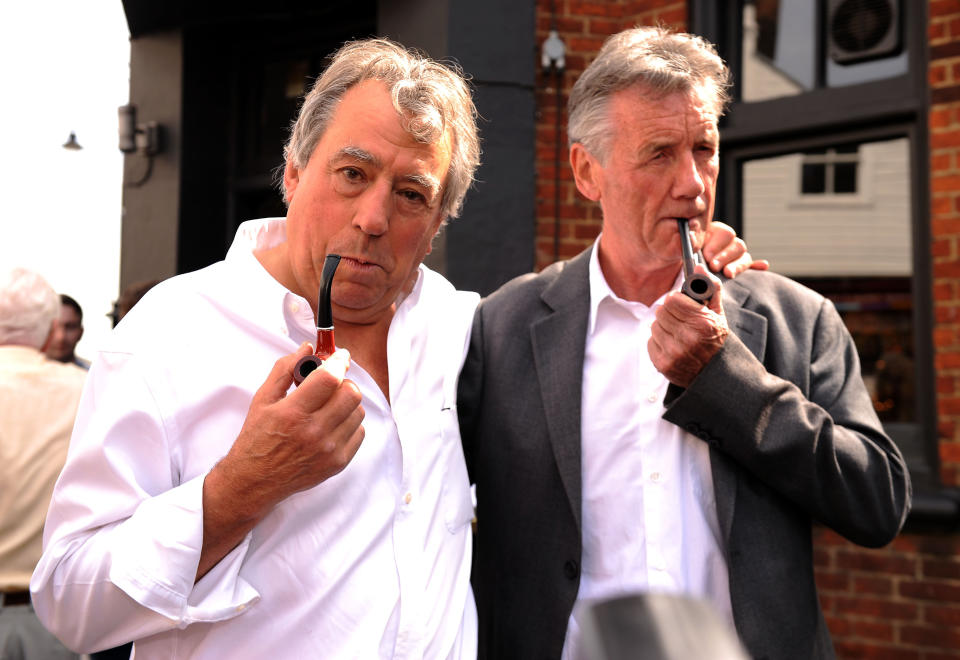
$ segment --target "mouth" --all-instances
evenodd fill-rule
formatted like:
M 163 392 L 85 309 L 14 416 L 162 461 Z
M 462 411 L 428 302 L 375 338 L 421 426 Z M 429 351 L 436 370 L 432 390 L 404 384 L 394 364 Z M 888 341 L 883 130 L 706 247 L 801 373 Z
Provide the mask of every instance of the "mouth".
M 378 263 L 360 257 L 342 256 L 341 261 L 342 265 L 346 265 L 361 272 L 374 270 L 378 268 L 382 268 Z

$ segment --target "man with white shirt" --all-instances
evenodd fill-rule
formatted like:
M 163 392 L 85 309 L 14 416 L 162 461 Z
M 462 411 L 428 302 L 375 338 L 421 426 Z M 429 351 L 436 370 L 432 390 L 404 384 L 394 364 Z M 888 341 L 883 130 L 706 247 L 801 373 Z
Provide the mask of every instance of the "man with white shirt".
M 343 47 L 306 98 L 286 151 L 284 185 L 288 216 L 243 224 L 224 262 L 158 284 L 124 319 L 92 365 L 67 463 L 54 494 L 45 535 L 45 551 L 30 585 L 41 620 L 70 647 L 85 653 L 134 640 L 136 658 L 474 658 L 475 612 L 469 586 L 472 504 L 456 420 L 456 379 L 478 295 L 456 291 L 446 280 L 421 265 L 443 220 L 457 215 L 479 159 L 476 114 L 468 88 L 459 72 L 383 40 L 366 40 Z M 315 318 L 320 271 L 327 253 L 342 255 L 331 289 L 337 353 L 294 389 L 293 368 L 316 338 Z
M 705 305 L 680 292 L 683 280 L 679 220 L 688 219 L 695 248 L 701 244 L 712 217 L 719 164 L 719 119 L 726 103 L 729 72 L 711 45 L 696 37 L 657 28 L 637 28 L 612 36 L 575 84 L 569 102 L 570 161 L 579 191 L 602 207 L 603 231 L 594 246 L 576 258 L 506 284 L 478 307 L 458 397 L 464 447 L 477 498 L 477 538 L 473 579 L 478 609 L 481 658 L 575 658 L 583 656 L 582 629 L 592 603 L 652 590 L 706 599 L 739 636 L 751 658 L 830 658 L 834 650 L 819 606 L 813 574 L 811 524 L 817 520 L 860 545 L 883 546 L 899 532 L 909 507 L 910 482 L 901 453 L 884 433 L 862 381 L 855 346 L 830 301 L 772 272 L 752 270 L 724 283 L 710 276 L 717 291 Z

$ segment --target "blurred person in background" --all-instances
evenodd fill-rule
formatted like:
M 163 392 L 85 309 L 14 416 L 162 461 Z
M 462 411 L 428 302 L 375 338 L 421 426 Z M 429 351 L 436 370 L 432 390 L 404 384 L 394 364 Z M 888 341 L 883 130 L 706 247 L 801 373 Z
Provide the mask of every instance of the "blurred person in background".
M 51 660 L 79 657 L 67 649 L 42 626 L 32 607 L 28 587 L 31 574 L 41 554 L 43 524 L 55 482 L 63 465 L 86 372 L 76 366 L 48 359 L 43 353 L 52 340 L 61 305 L 58 295 L 40 275 L 18 267 L 0 274 L 0 647 L 0 657 Z
M 77 344 L 83 336 L 83 314 L 82 309 L 76 300 L 69 295 L 61 294 L 60 299 L 61 304 L 59 318 L 55 321 L 53 333 L 45 351 L 47 356 L 51 359 L 66 363 L 72 363 L 84 369 L 89 369 L 90 363 L 76 356 L 75 349 Z
M 135 282 L 124 288 L 119 297 L 114 303 L 112 312 L 108 314 L 112 320 L 112 326 L 115 327 L 119 322 L 147 292 L 162 280 L 158 279 L 152 279 Z

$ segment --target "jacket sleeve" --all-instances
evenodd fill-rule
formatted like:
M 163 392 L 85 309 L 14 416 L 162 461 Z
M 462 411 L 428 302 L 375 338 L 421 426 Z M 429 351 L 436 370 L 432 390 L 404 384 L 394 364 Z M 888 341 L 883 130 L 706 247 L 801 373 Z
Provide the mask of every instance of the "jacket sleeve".
M 911 485 L 902 454 L 883 430 L 862 380 L 859 359 L 853 342 L 833 304 L 822 298 L 815 321 L 775 324 L 768 332 L 779 337 L 772 350 L 784 347 L 783 354 L 759 361 L 734 333 L 686 391 L 671 387 L 664 418 L 691 432 L 731 458 L 738 466 L 816 519 L 856 543 L 874 548 L 887 544 L 899 533 L 909 509 Z M 771 371 L 794 371 L 794 383 Z M 789 346 L 804 346 L 806 354 L 790 354 Z M 796 362 L 792 367 L 783 366 L 785 362 Z

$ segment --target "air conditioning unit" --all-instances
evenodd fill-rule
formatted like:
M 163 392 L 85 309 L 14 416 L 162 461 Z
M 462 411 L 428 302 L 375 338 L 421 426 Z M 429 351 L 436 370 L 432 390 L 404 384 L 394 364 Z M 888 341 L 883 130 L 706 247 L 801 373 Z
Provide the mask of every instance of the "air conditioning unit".
M 826 24 L 826 34 L 830 59 L 839 64 L 846 65 L 876 59 L 895 56 L 900 53 L 902 48 L 901 33 L 901 15 L 900 0 L 828 0 L 828 8 Z

